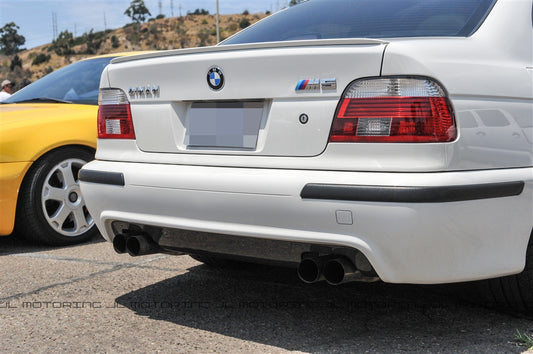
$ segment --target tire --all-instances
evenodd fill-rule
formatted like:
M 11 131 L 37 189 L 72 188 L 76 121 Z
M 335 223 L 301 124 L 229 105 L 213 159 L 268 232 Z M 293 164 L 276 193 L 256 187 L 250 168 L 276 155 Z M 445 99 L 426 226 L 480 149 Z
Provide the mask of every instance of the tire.
M 473 295 L 483 302 L 482 305 L 503 310 L 509 310 L 513 312 L 525 315 L 533 315 L 533 233 L 532 231 L 526 254 L 526 264 L 524 270 L 519 274 L 476 282 L 474 284 L 475 291 Z
M 39 243 L 56 246 L 72 245 L 86 241 L 96 236 L 98 232 L 93 219 L 89 214 L 79 188 L 78 172 L 84 164 L 94 159 L 94 153 L 81 147 L 68 147 L 50 152 L 35 162 L 26 175 L 20 189 L 15 222 L 15 234 Z

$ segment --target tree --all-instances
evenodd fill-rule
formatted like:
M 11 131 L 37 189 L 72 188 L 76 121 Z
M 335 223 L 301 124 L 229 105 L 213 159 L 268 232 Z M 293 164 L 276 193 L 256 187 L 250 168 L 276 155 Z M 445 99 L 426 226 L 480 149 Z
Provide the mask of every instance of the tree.
M 124 14 L 131 18 L 134 22 L 139 23 L 141 23 L 145 21 L 147 16 L 151 16 L 150 12 L 146 6 L 143 0 L 133 0 L 130 4 L 130 6 L 125 10 Z
M 202 8 L 202 9 L 197 8 L 194 12 L 189 12 L 186 14 L 191 15 L 209 15 L 209 11 Z
M 6 24 L 3 28 L 0 28 L 0 50 L 4 52 L 5 55 L 11 55 L 15 54 L 20 51 L 19 47 L 25 43 L 25 37 L 16 33 L 19 28 L 14 22 L 11 22 Z
M 56 53 L 56 54 L 61 56 L 73 54 L 74 52 L 72 49 L 74 42 L 73 34 L 67 30 L 65 30 L 59 34 L 58 38 L 53 41 L 51 47 Z
M 104 35 L 106 35 L 102 32 L 94 33 L 92 28 L 89 33 L 84 34 L 84 36 L 86 40 L 87 48 L 86 53 L 89 54 L 96 54 L 102 43 L 104 39 Z
M 10 65 L 10 70 L 13 71 L 14 71 L 16 67 L 22 68 L 22 60 L 17 56 L 19 55 L 15 54 L 13 59 Z

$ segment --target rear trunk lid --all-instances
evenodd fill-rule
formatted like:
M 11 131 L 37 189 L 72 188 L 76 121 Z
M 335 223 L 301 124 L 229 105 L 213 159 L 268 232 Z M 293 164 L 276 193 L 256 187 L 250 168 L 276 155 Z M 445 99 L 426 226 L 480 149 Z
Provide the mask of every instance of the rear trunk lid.
M 359 78 L 379 75 L 386 42 L 378 40 L 354 39 L 327 40 L 253 44 L 224 46 L 171 51 L 115 59 L 103 76 L 110 88 L 120 88 L 129 94 L 138 149 L 147 152 L 189 154 L 226 154 L 265 156 L 317 156 L 326 148 L 333 118 L 341 95 L 350 82 Z

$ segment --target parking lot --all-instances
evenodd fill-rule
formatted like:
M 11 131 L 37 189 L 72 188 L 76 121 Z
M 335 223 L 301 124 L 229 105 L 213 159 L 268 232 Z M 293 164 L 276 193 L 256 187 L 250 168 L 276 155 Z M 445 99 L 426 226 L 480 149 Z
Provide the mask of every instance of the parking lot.
M 517 332 L 528 334 L 533 333 L 533 321 L 477 306 L 457 299 L 450 287 L 353 283 L 335 287 L 324 284 L 308 285 L 301 283 L 292 270 L 253 266 L 218 270 L 212 269 L 186 256 L 149 255 L 135 258 L 114 253 L 111 245 L 99 238 L 87 244 L 72 247 L 56 248 L 37 246 L 9 236 L 0 238 L 0 265 L 2 272 L 0 292 L 0 315 L 2 326 L 0 333 L 0 352 L 81 352 L 258 352 L 517 352 L 527 351 L 527 347 L 519 345 L 515 339 Z

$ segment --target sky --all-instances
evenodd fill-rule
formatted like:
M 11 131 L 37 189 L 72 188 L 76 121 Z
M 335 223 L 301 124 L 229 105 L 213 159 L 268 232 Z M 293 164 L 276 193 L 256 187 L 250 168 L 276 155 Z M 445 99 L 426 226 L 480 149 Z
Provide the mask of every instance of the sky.
M 29 49 L 52 42 L 54 33 L 54 18 L 57 18 L 57 34 L 67 30 L 77 36 L 87 33 L 92 29 L 94 33 L 108 29 L 116 29 L 132 22 L 130 18 L 124 15 L 124 11 L 130 6 L 131 0 L 0 0 L 0 28 L 13 21 L 18 27 L 17 32 L 27 40 L 21 48 Z M 176 17 L 198 9 L 205 9 L 211 14 L 216 14 L 216 0 L 143 0 L 154 19 L 160 13 L 158 4 L 161 4 L 161 13 L 167 17 Z M 220 14 L 240 14 L 246 10 L 250 13 L 254 13 L 270 11 L 275 12 L 288 4 L 289 0 L 218 0 Z

